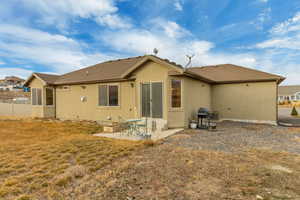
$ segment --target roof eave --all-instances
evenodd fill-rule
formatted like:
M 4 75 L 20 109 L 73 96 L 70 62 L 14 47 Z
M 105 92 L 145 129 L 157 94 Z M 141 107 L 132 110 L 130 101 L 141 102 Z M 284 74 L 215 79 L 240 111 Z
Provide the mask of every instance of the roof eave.
M 144 59 L 143 59 L 139 62 L 134 65 L 134 66 L 129 69 L 124 73 L 120 76 L 123 78 L 124 78 L 128 77 L 131 73 L 137 69 L 145 63 L 149 61 L 154 61 L 152 62 L 158 63 L 160 64 L 169 66 L 173 68 L 177 71 L 181 73 L 185 72 L 184 71 L 184 69 L 179 67 L 179 66 L 174 65 L 167 62 L 161 59 L 159 59 L 154 56 L 150 55 L 146 55 Z
M 52 85 L 58 86 L 65 85 L 74 85 L 89 84 L 106 83 L 115 82 L 119 82 L 134 81 L 135 79 L 136 78 L 131 78 L 125 79 L 122 78 L 118 79 L 112 79 L 100 80 L 84 81 L 67 82 L 60 82 L 62 83 L 57 82 Z
M 285 79 L 281 80 L 283 79 L 273 78 L 275 79 L 260 79 L 244 80 L 240 80 L 224 81 L 216 81 L 215 84 L 227 84 L 242 83 L 248 83 L 263 82 L 277 82 L 275 83 L 279 84 Z
M 172 71 L 172 72 L 169 73 L 169 76 L 184 76 L 192 78 L 198 80 L 202 81 L 206 83 L 211 83 L 209 84 L 215 83 L 215 82 L 211 80 L 197 74 L 190 72 L 186 71 L 182 73 Z
M 23 86 L 28 87 L 29 83 L 31 82 L 33 78 L 37 78 L 38 79 L 46 86 L 49 84 L 46 82 L 35 73 L 32 73 L 28 79 L 24 82 Z

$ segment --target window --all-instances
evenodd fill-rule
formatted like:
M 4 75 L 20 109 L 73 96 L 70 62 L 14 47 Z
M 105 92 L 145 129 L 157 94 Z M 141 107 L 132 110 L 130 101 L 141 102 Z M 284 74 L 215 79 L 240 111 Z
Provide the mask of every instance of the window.
M 296 100 L 300 100 L 300 92 L 298 93 L 296 93 Z
M 100 85 L 99 88 L 99 106 L 119 106 L 119 86 L 117 85 Z
M 171 88 L 172 92 L 171 97 L 171 104 L 173 108 L 180 108 L 181 106 L 181 80 L 172 80 L 171 83 Z
M 32 105 L 42 105 L 42 89 L 38 88 L 32 88 Z
M 53 89 L 51 88 L 46 88 L 46 105 L 53 105 L 54 101 Z
M 284 100 L 284 98 L 285 97 L 281 96 L 280 95 L 279 100 Z
M 291 100 L 295 100 L 296 96 L 294 95 L 292 95 L 291 98 Z

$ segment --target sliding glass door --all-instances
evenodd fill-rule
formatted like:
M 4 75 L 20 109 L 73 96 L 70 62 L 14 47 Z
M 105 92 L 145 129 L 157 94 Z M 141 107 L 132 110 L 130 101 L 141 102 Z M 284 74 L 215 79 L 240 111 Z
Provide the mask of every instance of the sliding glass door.
M 163 116 L 163 86 L 162 82 L 154 82 L 152 83 L 142 83 L 141 86 L 141 105 L 142 117 L 162 118 Z

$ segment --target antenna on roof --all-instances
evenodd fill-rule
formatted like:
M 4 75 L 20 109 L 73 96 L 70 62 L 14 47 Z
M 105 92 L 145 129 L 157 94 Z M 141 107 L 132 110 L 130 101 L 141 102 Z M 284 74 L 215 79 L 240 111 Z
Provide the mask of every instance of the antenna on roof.
M 159 50 L 156 48 L 155 49 L 154 47 L 153 52 L 155 56 L 158 54 Z
M 194 55 L 186 55 L 187 59 L 188 57 L 188 62 L 185 67 L 186 68 L 190 67 L 192 62 L 192 58 L 196 55 L 192 54 Z

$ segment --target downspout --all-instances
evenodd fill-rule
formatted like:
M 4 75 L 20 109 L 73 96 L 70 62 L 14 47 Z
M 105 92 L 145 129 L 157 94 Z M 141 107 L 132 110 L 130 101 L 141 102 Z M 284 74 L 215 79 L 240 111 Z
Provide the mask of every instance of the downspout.
M 54 117 L 56 120 L 56 111 L 57 105 L 56 107 L 57 103 L 56 105 L 57 101 L 56 88 L 54 85 L 53 89 L 54 87 L 54 93 L 55 97 L 54 100 L 55 98 L 54 107 Z
M 278 88 L 279 82 L 277 79 L 276 84 L 276 122 L 278 126 L 279 124 L 278 109 Z

